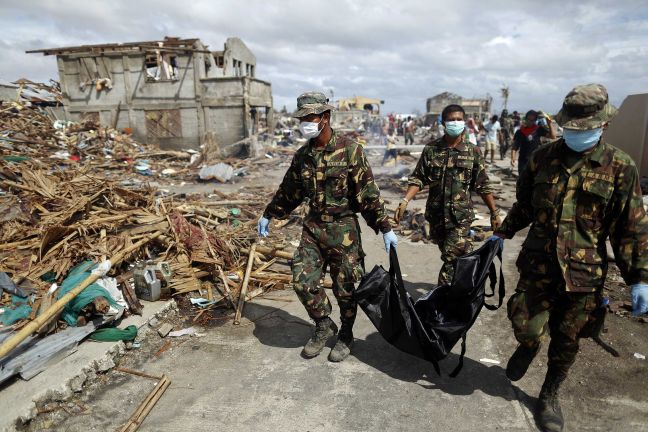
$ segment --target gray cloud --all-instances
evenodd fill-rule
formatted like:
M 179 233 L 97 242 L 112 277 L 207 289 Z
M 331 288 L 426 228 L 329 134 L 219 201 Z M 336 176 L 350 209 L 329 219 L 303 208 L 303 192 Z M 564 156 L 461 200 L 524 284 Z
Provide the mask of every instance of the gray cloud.
M 408 1 L 332 1 L 312 3 L 280 1 L 132 1 L 114 0 L 110 2 L 65 0 L 61 1 L 34 1 L 0 5 L 0 14 L 3 32 L 0 36 L 0 78 L 6 81 L 22 77 L 39 80 L 58 77 L 54 58 L 24 54 L 25 50 L 45 47 L 155 39 L 165 36 L 199 37 L 213 48 L 220 47 L 227 36 L 240 36 L 256 53 L 258 77 L 272 82 L 276 106 L 294 107 L 295 96 L 305 90 L 317 89 L 334 92 L 336 96 L 363 95 L 385 99 L 385 110 L 400 112 L 424 109 L 426 98 L 443 91 L 452 91 L 468 97 L 492 94 L 499 110 L 499 88 L 506 83 L 511 89 L 510 107 L 525 110 L 532 107 L 555 112 L 565 93 L 577 83 L 600 82 L 607 86 L 614 103 L 619 104 L 626 95 L 647 91 L 646 72 L 648 68 L 648 6 L 644 0 L 570 2 L 550 0 L 539 3 L 534 1 L 493 1 L 488 4 L 476 0 L 451 3 Z

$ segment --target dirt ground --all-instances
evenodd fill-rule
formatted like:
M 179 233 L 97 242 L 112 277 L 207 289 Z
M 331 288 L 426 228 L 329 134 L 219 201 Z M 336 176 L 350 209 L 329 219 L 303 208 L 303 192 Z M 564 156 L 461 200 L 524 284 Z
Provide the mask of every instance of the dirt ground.
M 310 323 L 292 291 L 278 291 L 247 304 L 244 324 L 238 328 L 231 325 L 231 317 L 222 311 L 196 326 L 190 307 L 180 301 L 179 312 L 162 319 L 178 328 L 198 326 L 201 336 L 161 339 L 153 329 L 139 336 L 142 345 L 120 358 L 119 366 L 154 374 L 168 373 L 173 383 L 141 427 L 141 431 L 234 429 L 239 430 L 480 430 L 535 430 L 531 410 L 544 376 L 547 343 L 526 377 L 513 385 L 505 378 L 503 368 L 516 345 L 503 307 L 495 313 L 484 311 L 469 334 L 466 369 L 456 380 L 435 377 L 428 364 L 396 351 L 381 339 L 360 311 L 352 356 L 341 365 L 328 364 L 324 354 L 309 362 L 298 355 L 310 332 Z M 648 431 L 648 361 L 636 358 L 635 353 L 648 355 L 648 324 L 630 316 L 622 303 L 630 298 L 614 267 L 609 274 L 609 294 L 615 313 L 608 314 L 604 339 L 621 354 L 615 358 L 589 339 L 582 341 L 578 359 L 560 395 L 569 431 Z M 154 385 L 154 381 L 114 370 L 99 376 L 72 399 L 41 406 L 42 413 L 21 431 L 62 431 L 113 430 L 123 424 Z M 408 290 L 416 297 L 427 291 L 440 266 L 436 246 L 400 239 L 399 250 Z M 389 207 L 394 208 L 401 195 L 397 179 L 390 176 L 392 169 L 379 167 L 381 154 L 371 158 Z M 503 182 L 497 186 L 500 206 L 507 211 L 514 199 L 514 178 L 506 175 L 507 159 L 489 168 Z M 505 243 L 507 298 L 512 294 L 518 277 L 514 263 L 525 233 Z M 372 235 L 363 224 L 363 245 L 368 254 L 368 270 L 375 264 L 387 265 L 381 238 Z M 263 181 L 276 186 L 283 175 L 283 168 L 264 175 Z M 260 178 L 245 178 L 226 188 L 239 189 L 258 182 Z M 184 185 L 186 191 L 214 189 L 214 184 Z M 424 208 L 425 194 L 420 194 L 410 208 Z M 446 374 L 454 366 L 456 354 L 442 365 Z M 288 231 L 296 238 L 300 227 L 292 225 Z M 485 207 L 475 199 L 478 211 L 485 216 Z

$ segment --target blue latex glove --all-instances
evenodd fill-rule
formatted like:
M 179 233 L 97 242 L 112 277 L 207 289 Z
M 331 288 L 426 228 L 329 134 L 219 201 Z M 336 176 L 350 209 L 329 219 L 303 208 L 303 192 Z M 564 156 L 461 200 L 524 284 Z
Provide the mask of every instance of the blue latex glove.
M 262 216 L 259 220 L 257 226 L 257 230 L 259 235 L 265 237 L 269 236 L 269 228 L 268 230 L 270 220 Z
M 631 286 L 631 296 L 633 308 L 633 315 L 637 316 L 643 314 L 648 313 L 648 284 L 635 284 Z
M 383 234 L 386 252 L 389 253 L 390 249 L 390 246 L 394 248 L 396 248 L 398 241 L 397 237 L 393 231 L 389 231 L 389 232 Z

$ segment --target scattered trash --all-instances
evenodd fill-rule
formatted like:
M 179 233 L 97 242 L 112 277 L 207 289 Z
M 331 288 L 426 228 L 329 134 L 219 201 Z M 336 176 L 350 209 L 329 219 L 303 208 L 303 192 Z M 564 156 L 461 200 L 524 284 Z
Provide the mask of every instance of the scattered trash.
M 640 360 L 644 360 L 646 359 L 645 355 L 638 353 L 634 353 L 634 357 Z
M 500 361 L 492 359 L 487 358 L 483 358 L 479 360 L 480 362 L 490 364 L 500 364 Z
M 11 278 L 4 272 L 0 272 L 0 297 L 2 296 L 2 292 L 5 291 L 15 296 L 23 298 L 27 298 L 27 293 L 15 284 Z
M 208 166 L 203 166 L 200 170 L 198 175 L 200 179 L 204 181 L 211 180 L 216 180 L 222 183 L 224 183 L 230 180 L 234 174 L 234 169 L 231 165 L 223 163 L 217 163 L 219 164 Z
M 190 300 L 191 304 L 197 306 L 201 308 L 204 308 L 216 303 L 214 300 L 210 301 L 206 299 L 202 298 L 191 298 Z
M 112 327 L 99 329 L 92 333 L 89 338 L 96 341 L 102 341 L 106 342 L 111 341 L 133 341 L 137 336 L 138 330 L 136 325 L 130 325 L 124 329 L 120 329 Z
M 190 328 L 180 329 L 182 330 L 173 331 L 168 334 L 169 337 L 179 337 L 187 335 L 192 336 L 192 335 L 196 335 L 197 333 L 194 327 L 188 327 Z

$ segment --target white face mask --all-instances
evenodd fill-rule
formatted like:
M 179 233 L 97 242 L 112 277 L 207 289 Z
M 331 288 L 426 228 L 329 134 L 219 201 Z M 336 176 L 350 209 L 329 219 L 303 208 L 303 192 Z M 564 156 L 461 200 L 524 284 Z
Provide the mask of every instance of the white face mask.
M 322 132 L 319 128 L 321 122 L 301 122 L 299 125 L 299 129 L 302 135 L 305 139 L 309 139 L 316 138 Z

